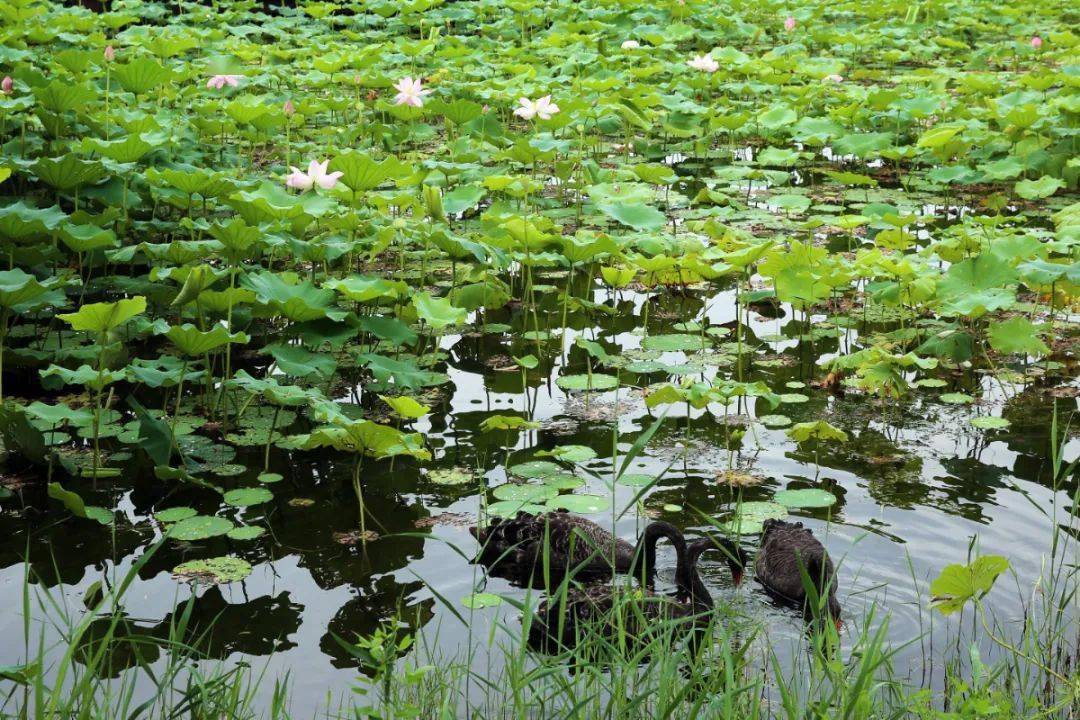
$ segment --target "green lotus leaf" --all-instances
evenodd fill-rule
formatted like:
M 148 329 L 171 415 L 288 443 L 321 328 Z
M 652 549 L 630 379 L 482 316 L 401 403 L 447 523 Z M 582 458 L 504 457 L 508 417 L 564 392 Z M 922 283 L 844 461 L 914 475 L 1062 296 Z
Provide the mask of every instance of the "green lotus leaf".
M 65 508 L 75 516 L 80 518 L 93 520 L 103 525 L 110 525 L 114 519 L 113 513 L 105 508 L 87 505 L 77 493 L 67 490 L 59 483 L 51 481 L 48 485 L 48 496 L 53 499 L 58 500 L 63 504 Z
M 273 499 L 273 493 L 268 489 L 261 487 L 254 487 L 252 488 L 244 488 L 231 490 L 225 493 L 223 499 L 226 504 L 236 507 L 246 507 L 268 502 Z
M 183 519 L 172 525 L 169 531 L 169 537 L 175 540 L 186 541 L 195 541 L 207 539 L 224 535 L 235 527 L 228 519 L 218 517 L 197 515 Z
M 593 373 L 593 374 L 566 375 L 559 377 L 556 381 L 557 386 L 564 390 L 573 391 L 605 391 L 613 389 L 619 386 L 619 379 L 609 375 Z
M 223 325 L 215 325 L 212 330 L 204 332 L 199 331 L 194 325 L 186 323 L 180 326 L 170 326 L 165 335 L 182 353 L 192 357 L 199 357 L 215 351 L 231 343 L 247 343 L 249 339 L 247 335 L 241 332 L 229 333 Z
M 785 490 L 777 491 L 773 498 L 775 502 L 787 508 L 822 508 L 834 505 L 837 501 L 837 497 L 832 493 L 826 490 L 814 488 L 806 488 L 807 489 Z
M 92 303 L 81 306 L 77 312 L 58 315 L 58 318 L 70 324 L 75 331 L 85 331 L 100 334 L 110 331 L 120 326 L 137 315 L 145 312 L 147 305 L 145 297 L 137 296 L 132 298 L 119 300 L 115 302 Z
M 584 494 L 564 494 L 552 498 L 547 501 L 547 508 L 554 510 L 560 509 L 575 513 L 588 514 L 593 514 L 602 512 L 610 508 L 611 502 L 609 498 L 596 495 Z
M 253 568 L 247 561 L 235 557 L 227 556 L 213 558 L 206 560 L 194 560 L 183 563 L 175 567 L 172 572 L 177 579 L 198 583 L 213 584 L 226 584 L 243 580 L 252 572 Z
M 197 516 L 197 511 L 189 507 L 173 507 L 154 513 L 154 517 L 160 522 L 165 523 L 175 523 L 193 517 Z
M 497 487 L 491 492 L 497 500 L 508 501 L 517 501 L 540 504 L 558 495 L 557 489 L 545 484 L 526 484 L 508 483 Z
M 530 479 L 541 479 L 546 477 L 564 472 L 563 467 L 551 461 L 537 460 L 517 464 L 512 466 L 507 469 L 509 473 L 518 477 Z

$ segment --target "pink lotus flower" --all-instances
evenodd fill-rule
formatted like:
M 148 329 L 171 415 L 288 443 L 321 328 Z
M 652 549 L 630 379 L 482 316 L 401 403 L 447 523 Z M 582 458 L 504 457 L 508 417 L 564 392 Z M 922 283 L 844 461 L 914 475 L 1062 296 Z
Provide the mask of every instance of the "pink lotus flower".
M 207 82 L 206 87 L 212 89 L 221 89 L 227 85 L 231 87 L 237 87 L 243 76 L 239 75 L 233 75 L 226 74 L 222 75 L 213 75 Z
M 788 16 L 784 22 L 784 26 L 787 31 L 792 31 L 796 26 L 796 21 L 793 16 Z
M 113 62 L 115 59 L 115 50 L 112 45 L 108 45 L 104 50 L 103 55 L 105 62 Z
M 716 72 L 719 68 L 718 62 L 709 54 L 703 55 L 695 55 L 693 59 L 687 61 L 688 66 L 693 69 L 710 73 Z
M 625 40 L 621 45 L 622 49 L 640 49 L 640 44 L 638 41 L 630 39 L 631 40 Z
M 305 191 L 317 186 L 323 189 L 331 189 L 335 187 L 343 173 L 339 171 L 327 173 L 329 160 L 320 163 L 316 160 L 312 160 L 306 173 L 294 166 L 290 168 L 292 172 L 286 178 L 287 187 L 299 189 Z
M 837 83 L 843 82 L 843 76 L 836 74 L 831 74 L 826 76 L 822 79 L 826 82 Z
M 551 102 L 551 95 L 546 95 L 534 101 L 524 97 L 519 99 L 519 107 L 514 110 L 512 114 L 527 120 L 537 117 L 543 120 L 549 120 L 552 116 L 560 111 L 559 107 L 555 103 Z
M 0 83 L 0 91 L 5 95 L 10 95 L 13 90 L 13 79 L 9 76 L 5 76 Z
M 424 97 L 432 92 L 431 90 L 426 90 L 422 88 L 422 82 L 420 78 L 413 79 L 412 77 L 406 76 L 397 82 L 393 87 L 398 91 L 394 99 L 394 105 L 406 105 L 414 107 L 422 107 Z
M 294 105 L 291 100 L 286 100 L 283 106 L 283 111 L 286 116 L 291 116 L 295 114 L 296 110 Z
M 1031 47 L 1038 50 L 1042 47 L 1043 41 L 1041 37 L 1036 35 L 1031 38 L 1030 43 Z

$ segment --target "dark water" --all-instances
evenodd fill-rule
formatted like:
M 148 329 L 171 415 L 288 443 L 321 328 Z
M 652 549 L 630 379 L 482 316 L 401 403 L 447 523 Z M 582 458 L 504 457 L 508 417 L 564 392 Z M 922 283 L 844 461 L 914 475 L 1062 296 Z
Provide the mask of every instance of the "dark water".
M 417 423 L 435 454 L 433 466 L 477 469 L 483 478 L 474 486 L 444 487 L 431 483 L 413 461 L 368 463 L 363 470 L 364 495 L 381 537 L 365 547 L 338 543 L 334 534 L 356 531 L 358 514 L 350 479 L 351 459 L 336 454 L 272 455 L 272 469 L 285 475 L 270 504 L 228 512 L 270 529 L 260 540 L 244 543 L 221 540 L 166 544 L 146 563 L 124 601 L 132 632 L 165 636 L 175 607 L 193 591 L 172 578 L 170 569 L 187 559 L 235 553 L 256 567 L 243 583 L 198 589 L 194 612 L 200 629 L 216 621 L 207 649 L 212 658 L 247 659 L 273 677 L 291 673 L 294 708 L 312 707 L 346 693 L 357 672 L 353 661 L 332 638 L 366 634 L 396 612 L 447 657 L 460 653 L 472 637 L 435 594 L 457 603 L 475 590 L 522 595 L 501 579 L 488 580 L 450 546 L 470 555 L 476 548 L 466 529 L 480 507 L 479 483 L 493 487 L 505 481 L 505 467 L 560 444 L 588 445 L 600 456 L 585 464 L 586 491 L 611 496 L 620 513 L 637 489 L 609 485 L 614 427 L 621 453 L 654 421 L 637 390 L 569 396 L 554 385 L 561 367 L 544 365 L 528 374 L 525 394 L 520 373 L 493 370 L 484 362 L 494 356 L 533 353 L 536 345 L 519 337 L 532 321 L 520 312 L 502 311 L 485 319 L 515 326 L 507 335 L 446 336 L 441 343 L 451 384 L 431 399 L 433 413 Z M 816 340 L 799 339 L 807 327 L 788 307 L 780 319 L 751 314 L 745 340 L 759 362 L 746 365 L 746 379 L 762 379 L 776 391 L 805 393 L 810 400 L 770 410 L 760 401 L 729 407 L 731 416 L 782 413 L 796 421 L 825 419 L 848 432 L 851 442 L 823 449 L 819 456 L 792 443 L 782 430 L 754 424 L 730 459 L 724 426 L 714 414 L 676 406 L 632 471 L 665 476 L 643 502 L 645 514 L 631 508 L 614 527 L 630 539 L 650 517 L 662 517 L 690 530 L 706 527 L 699 513 L 720 517 L 739 495 L 716 478 L 730 463 L 765 479 L 740 491 L 744 500 L 768 500 L 776 489 L 814 486 L 814 478 L 837 494 L 840 502 L 828 510 L 795 511 L 840 561 L 841 601 L 849 618 L 859 618 L 875 604 L 890 616 L 890 637 L 896 644 L 924 636 L 901 653 L 896 669 L 918 681 L 941 682 L 925 674 L 957 628 L 956 620 L 932 619 L 926 608 L 929 582 L 946 564 L 966 561 L 971 542 L 982 552 L 1006 555 L 1016 572 L 991 594 L 991 605 L 1005 623 L 1017 619 L 1047 556 L 1053 524 L 1044 512 L 1067 518 L 1069 488 L 1053 493 L 1049 433 L 1054 404 L 1045 387 L 1013 385 L 973 372 L 950 377 L 950 387 L 982 398 L 975 406 L 946 405 L 931 391 L 914 390 L 902 400 L 835 395 L 808 385 L 822 374 L 813 363 L 839 349 L 823 315 L 810 318 Z M 116 529 L 69 518 L 47 504 L 40 480 L 31 478 L 0 510 L 0 607 L 0 665 L 24 658 L 21 607 L 24 550 L 28 549 L 35 587 L 46 587 L 77 610 L 90 583 L 122 574 L 160 537 L 148 517 L 157 508 L 188 504 L 211 515 L 218 509 L 205 492 L 167 485 L 147 475 L 100 482 L 87 501 L 119 509 Z M 615 316 L 592 319 L 571 312 L 565 345 L 581 334 L 627 350 L 640 346 L 643 303 L 649 302 L 649 330 L 655 334 L 703 311 L 712 325 L 731 323 L 735 317 L 733 289 L 715 295 L 653 296 L 594 290 L 593 299 L 616 307 Z M 779 649 L 802 638 L 802 617 L 772 605 L 751 582 L 735 589 L 720 562 L 703 561 L 705 579 L 717 599 L 767 624 L 767 636 Z M 542 429 L 511 435 L 509 453 L 504 432 L 480 432 L 479 423 L 492 413 L 511 414 L 528 405 Z M 515 626 L 516 612 L 501 608 L 469 611 L 459 605 L 480 638 L 500 616 Z M 987 433 L 969 426 L 970 417 L 1000 411 L 1012 428 Z M 240 454 L 252 477 L 261 469 L 261 449 Z M 585 371 L 585 355 L 576 347 L 567 356 L 574 371 Z M 1062 418 L 1076 408 L 1076 399 L 1056 400 Z M 887 326 L 858 326 L 839 342 L 846 344 L 863 332 Z M 665 378 L 624 375 L 626 383 L 642 385 Z M 1067 459 L 1080 453 L 1075 434 L 1065 442 Z M 664 553 L 662 576 L 670 579 L 675 559 Z M 595 519 L 611 524 L 609 510 Z

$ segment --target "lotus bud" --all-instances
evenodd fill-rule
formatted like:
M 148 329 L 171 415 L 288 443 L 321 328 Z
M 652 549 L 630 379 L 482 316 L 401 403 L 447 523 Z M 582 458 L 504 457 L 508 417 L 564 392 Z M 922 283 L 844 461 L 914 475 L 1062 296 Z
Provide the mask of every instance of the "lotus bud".
M 286 116 L 291 116 L 295 114 L 296 110 L 294 105 L 291 100 L 286 100 L 283 107 L 283 111 Z
M 103 55 L 106 62 L 113 62 L 115 59 L 115 50 L 112 45 L 108 45 L 104 50 Z
M 0 80 L 0 91 L 5 95 L 11 95 L 13 88 L 13 79 L 9 76 L 5 76 L 1 82 Z
M 788 16 L 784 22 L 784 26 L 786 30 L 790 31 L 794 29 L 796 25 L 796 21 L 793 16 Z
M 1043 41 L 1041 37 L 1036 35 L 1031 38 L 1030 43 L 1032 48 L 1038 50 L 1043 46 Z

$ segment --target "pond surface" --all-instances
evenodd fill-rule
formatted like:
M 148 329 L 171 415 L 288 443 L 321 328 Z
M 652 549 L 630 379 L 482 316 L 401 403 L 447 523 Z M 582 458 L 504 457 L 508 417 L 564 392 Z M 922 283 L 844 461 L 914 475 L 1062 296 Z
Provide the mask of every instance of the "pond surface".
M 736 371 L 786 396 L 775 410 L 759 398 L 738 398 L 731 405 L 686 413 L 685 405 L 672 405 L 646 451 L 628 470 L 661 479 L 637 504 L 638 487 L 611 483 L 613 442 L 621 455 L 664 412 L 647 410 L 640 387 L 663 377 L 622 374 L 625 386 L 605 393 L 566 393 L 555 384 L 557 376 L 588 370 L 586 356 L 572 342 L 581 335 L 628 353 L 641 345 L 646 307 L 650 334 L 670 333 L 673 325 L 693 317 L 711 327 L 731 328 L 735 318 L 735 291 L 674 293 L 612 292 L 595 285 L 591 299 L 615 310 L 599 319 L 569 312 L 564 339 L 567 370 L 558 350 L 559 307 L 541 300 L 541 317 L 554 318 L 554 340 L 544 340 L 550 363 L 522 375 L 509 357 L 535 352 L 536 342 L 522 338 L 536 320 L 518 309 L 489 312 L 483 322 L 510 324 L 510 332 L 447 335 L 440 341 L 450 382 L 427 395 L 433 412 L 415 424 L 435 452 L 435 461 L 423 469 L 411 460 L 368 462 L 361 470 L 371 542 L 357 542 L 358 508 L 351 482 L 352 460 L 336 453 L 292 454 L 274 448 L 270 469 L 282 475 L 272 502 L 221 513 L 269 529 L 256 541 L 166 542 L 145 565 L 125 599 L 132 632 L 165 636 L 176 607 L 193 589 L 173 578 L 172 568 L 187 559 L 236 553 L 255 567 L 242 583 L 196 588 L 196 628 L 216 620 L 206 649 L 211 657 L 250 661 L 274 675 L 291 674 L 294 707 L 311 707 L 346 694 L 358 670 L 334 638 L 367 634 L 395 614 L 421 631 L 425 642 L 447 657 L 458 655 L 500 619 L 517 628 L 517 613 L 506 606 L 468 611 L 460 602 L 476 590 L 522 598 L 518 589 L 466 562 L 477 546 L 469 534 L 489 489 L 507 482 L 506 469 L 559 446 L 586 445 L 597 457 L 565 467 L 586 482 L 575 492 L 609 497 L 612 507 L 590 517 L 610 527 L 631 540 L 651 518 L 663 518 L 691 532 L 709 528 L 705 516 L 723 520 L 738 500 L 769 500 L 779 488 L 825 487 L 839 498 L 832 508 L 791 511 L 821 538 L 840 565 L 840 598 L 848 618 L 860 618 L 874 607 L 888 615 L 890 640 L 907 644 L 896 662 L 901 675 L 939 687 L 932 661 L 958 627 L 927 612 L 928 584 L 943 566 L 967 560 L 970 549 L 1007 556 L 1016 574 L 990 596 L 997 617 L 1009 624 L 1023 614 L 1022 602 L 1044 568 L 1056 513 L 1068 523 L 1068 487 L 1054 493 L 1048 440 L 1054 408 L 1063 420 L 1077 405 L 1067 390 L 1048 395 L 1045 383 L 1012 384 L 977 372 L 953 372 L 946 388 L 915 389 L 903 399 L 878 399 L 815 387 L 822 374 L 816 362 L 887 324 L 860 323 L 840 331 L 822 315 L 811 315 L 809 326 L 788 307 L 768 318 L 750 310 L 742 341 L 751 351 Z M 17 494 L 0 510 L 0 604 L 13 609 L 22 603 L 23 553 L 28 547 L 35 584 L 77 608 L 91 583 L 123 573 L 161 537 L 149 516 L 160 508 L 186 504 L 211 515 L 220 510 L 200 489 L 165 488 L 136 464 L 122 478 L 99 481 L 86 500 L 120 512 L 115 528 L 70 518 L 49 505 L 36 478 L 6 478 Z M 720 561 L 705 558 L 702 572 L 716 600 L 765 623 L 774 648 L 796 647 L 804 631 L 800 614 L 773 605 L 752 580 L 737 589 Z M 816 453 L 753 418 L 778 414 L 797 421 L 824 419 L 849 434 L 847 443 L 821 443 Z M 652 357 L 706 376 L 733 369 L 732 339 L 726 337 L 703 353 L 666 352 Z M 22 659 L 23 629 L 19 611 L 0 614 L 0 665 Z M 522 432 L 481 431 L 484 418 L 527 411 L 540 427 Z M 241 476 L 223 478 L 226 488 L 251 483 L 262 467 L 262 448 L 251 448 L 231 461 L 248 467 Z M 455 487 L 431 482 L 431 471 L 459 468 L 473 478 Z M 1012 423 L 1006 430 L 976 430 L 970 418 L 998 414 Z M 947 404 L 939 396 L 950 389 L 980 398 L 976 404 Z M 675 559 L 667 549 L 661 553 L 661 579 L 670 583 Z M 454 602 L 473 627 L 464 627 L 438 597 Z M 1080 444 L 1073 432 L 1066 440 L 1065 457 L 1076 457 Z M 745 535 L 743 545 L 753 552 L 757 538 Z

